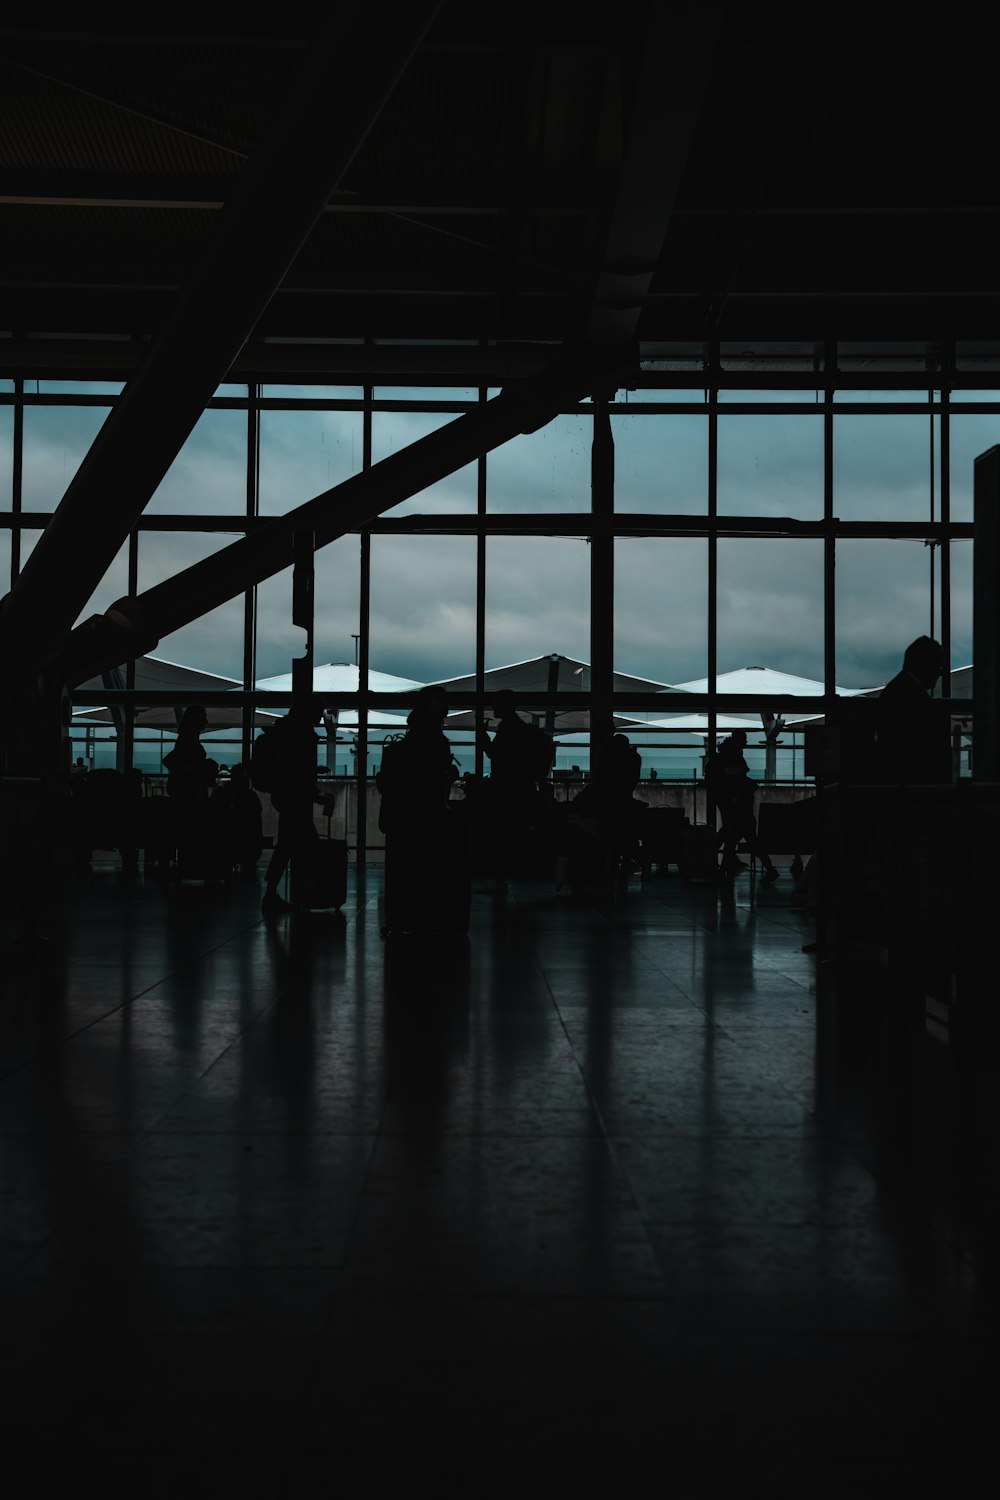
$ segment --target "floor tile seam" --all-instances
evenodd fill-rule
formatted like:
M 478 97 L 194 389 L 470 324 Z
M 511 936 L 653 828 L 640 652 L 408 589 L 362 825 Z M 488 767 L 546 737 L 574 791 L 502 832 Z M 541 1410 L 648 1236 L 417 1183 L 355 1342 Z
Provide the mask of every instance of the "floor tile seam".
M 575 1060 L 592 1109 L 599 1124 L 607 1152 L 617 1179 L 624 1189 L 641 1226 L 643 1238 L 647 1251 L 651 1252 L 661 1280 L 666 1288 L 668 1279 L 652 1238 L 642 1204 L 631 1177 L 627 1171 L 594 1092 L 585 1067 L 554 996 L 553 1001 L 561 1025 Z
M 200 963 L 211 954 L 216 952 L 240 936 L 243 932 L 234 934 L 202 952 L 188 964 L 182 965 L 179 969 L 171 970 L 137 992 L 63 1036 L 59 1041 L 41 1049 L 16 1067 L 0 1075 L 0 1087 L 9 1078 L 14 1076 L 78 1038 L 94 1027 L 148 996 L 160 986 L 182 974 L 187 967 Z M 252 931 L 252 927 L 243 931 Z M 257 1017 L 252 1024 L 256 1024 Z
M 162 1110 L 149 1123 L 130 1133 L 134 1136 L 119 1160 L 127 1159 L 140 1152 L 150 1136 L 154 1134 L 174 1134 L 163 1129 L 163 1122 L 174 1108 L 189 1095 L 195 1086 L 200 1083 L 237 1047 L 242 1043 L 248 1032 L 258 1025 L 276 1006 L 285 992 L 281 991 L 256 1014 L 249 1023 L 241 1028 L 207 1065 L 187 1079 L 163 1106 Z M 230 1132 L 200 1132 L 200 1134 L 226 1134 Z M 157 984 L 164 982 L 174 976 L 168 975 Z

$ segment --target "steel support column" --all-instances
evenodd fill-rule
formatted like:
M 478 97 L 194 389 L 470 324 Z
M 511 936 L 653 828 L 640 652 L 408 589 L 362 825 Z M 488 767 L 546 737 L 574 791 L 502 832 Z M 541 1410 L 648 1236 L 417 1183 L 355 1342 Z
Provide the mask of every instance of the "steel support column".
M 602 392 L 595 404 L 591 478 L 593 515 L 591 535 L 591 709 L 591 766 L 614 733 L 613 709 L 614 571 L 614 444 L 606 392 Z
M 998 581 L 1000 577 L 1000 446 L 994 446 L 976 458 L 974 465 L 974 527 L 973 690 L 973 780 L 994 783 L 1000 781 L 1000 702 L 998 698 L 998 674 L 1000 670 L 1000 606 L 998 602 Z

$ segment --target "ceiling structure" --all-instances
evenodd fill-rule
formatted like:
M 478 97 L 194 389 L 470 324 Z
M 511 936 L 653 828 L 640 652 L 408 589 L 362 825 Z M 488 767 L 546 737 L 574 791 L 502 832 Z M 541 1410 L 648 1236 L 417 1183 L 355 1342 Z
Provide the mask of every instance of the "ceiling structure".
M 892 7 L 842 7 L 822 18 L 790 6 L 637 5 L 592 11 L 551 0 L 491 7 L 446 2 L 438 10 L 230 368 L 230 379 L 295 379 L 369 370 L 380 378 L 498 382 L 539 366 L 539 347 L 613 337 L 637 338 L 642 356 L 677 371 L 709 350 L 750 367 L 760 346 L 786 351 L 789 369 L 815 367 L 832 338 L 862 361 L 871 343 L 895 341 L 931 357 L 988 358 L 1000 345 L 1000 211 L 991 162 L 996 134 L 992 56 L 971 31 L 937 15 L 933 27 Z M 203 259 L 236 186 L 280 115 L 315 42 L 315 8 L 286 5 L 223 34 L 215 16 L 131 13 L 129 30 L 105 31 L 100 12 L 76 13 L 73 28 L 0 29 L 0 373 L 127 375 Z M 393 36 L 393 9 L 381 6 L 372 35 Z M 343 76 L 357 63 L 345 48 Z M 331 67 L 331 91 L 345 83 Z

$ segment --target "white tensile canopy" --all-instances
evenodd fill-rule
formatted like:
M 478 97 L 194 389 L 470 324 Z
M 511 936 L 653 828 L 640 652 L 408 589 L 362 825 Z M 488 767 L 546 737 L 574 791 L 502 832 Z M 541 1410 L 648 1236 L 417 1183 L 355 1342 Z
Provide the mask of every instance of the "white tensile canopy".
M 484 686 L 487 696 L 506 689 L 516 693 L 557 691 L 561 693 L 591 690 L 590 664 L 557 652 L 490 669 L 484 673 Z M 662 682 L 619 672 L 613 674 L 613 691 L 672 692 L 672 688 Z M 588 728 L 590 720 L 589 708 L 559 710 L 554 716 L 554 730 L 558 733 Z M 474 692 L 476 687 L 475 673 L 461 677 L 439 680 L 436 685 L 453 692 Z M 448 716 L 448 728 L 472 728 L 475 723 L 475 715 L 472 709 L 461 709 Z M 617 716 L 614 723 L 623 726 L 635 720 Z
M 136 728 L 175 731 L 187 702 L 187 694 L 199 691 L 241 689 L 242 683 L 232 678 L 148 655 L 135 660 L 135 686 L 137 690 L 168 691 L 177 695 L 173 703 L 138 708 L 133 721 Z M 206 705 L 208 729 L 241 728 L 243 720 L 242 706 Z M 106 705 L 75 710 L 72 721 L 83 725 L 114 722 L 113 710 Z M 273 711 L 256 709 L 253 724 L 260 729 L 273 722 L 277 714 Z M 86 690 L 99 692 L 113 685 L 101 677 L 95 677 L 80 685 Z M 125 673 L 119 668 L 120 686 L 125 687 Z

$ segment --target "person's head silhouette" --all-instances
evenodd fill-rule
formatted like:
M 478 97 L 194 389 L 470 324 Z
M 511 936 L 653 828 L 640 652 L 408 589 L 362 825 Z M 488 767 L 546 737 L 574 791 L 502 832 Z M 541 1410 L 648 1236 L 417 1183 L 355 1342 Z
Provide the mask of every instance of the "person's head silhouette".
M 944 666 L 944 651 L 940 643 L 928 636 L 922 636 L 915 639 L 906 649 L 903 660 L 903 670 L 917 678 L 928 692 L 932 691 L 941 676 Z

